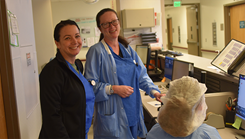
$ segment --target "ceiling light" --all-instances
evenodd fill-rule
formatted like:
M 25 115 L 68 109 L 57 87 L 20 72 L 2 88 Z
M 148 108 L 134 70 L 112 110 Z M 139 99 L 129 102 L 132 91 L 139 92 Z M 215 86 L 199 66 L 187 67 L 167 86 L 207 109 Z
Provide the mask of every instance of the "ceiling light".
M 86 3 L 89 4 L 93 4 L 98 2 L 100 0 L 82 0 Z

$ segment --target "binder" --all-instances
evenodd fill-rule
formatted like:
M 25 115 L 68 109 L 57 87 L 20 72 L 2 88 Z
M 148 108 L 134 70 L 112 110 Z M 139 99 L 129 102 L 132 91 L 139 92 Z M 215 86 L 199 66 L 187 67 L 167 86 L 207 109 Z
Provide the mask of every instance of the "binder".
M 212 65 L 229 74 L 234 76 L 239 77 L 239 74 L 245 74 L 245 44 L 241 42 L 234 39 L 232 39 L 222 50 L 212 61 L 211 63 Z

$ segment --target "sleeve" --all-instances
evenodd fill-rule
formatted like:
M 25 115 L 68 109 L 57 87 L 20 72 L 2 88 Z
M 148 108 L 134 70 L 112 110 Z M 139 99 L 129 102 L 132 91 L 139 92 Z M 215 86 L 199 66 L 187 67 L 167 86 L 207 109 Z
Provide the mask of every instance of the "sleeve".
M 197 134 L 197 136 L 192 135 L 194 136 L 193 137 L 197 138 L 201 138 L 200 137 L 204 139 L 204 138 L 207 139 L 205 138 L 216 139 L 222 139 L 219 133 L 216 128 L 215 128 L 211 126 L 206 124 L 202 124 L 197 130 L 198 131 L 193 132 Z
M 106 69 L 102 69 L 102 55 L 101 49 L 95 47 L 99 47 L 98 44 L 97 45 L 90 47 L 89 51 L 87 52 L 86 59 L 85 69 L 85 73 L 84 75 L 87 80 L 93 80 L 97 83 L 96 84 L 93 88 L 93 90 L 95 94 L 95 102 L 105 101 L 109 99 L 109 97 L 107 93 L 106 92 L 106 86 L 108 86 L 111 84 L 107 83 L 106 82 L 107 75 L 106 73 Z M 99 77 L 103 76 L 103 79 Z M 100 75 L 100 74 L 104 74 L 105 75 Z M 104 60 L 106 61 L 106 59 L 103 59 Z
M 206 132 L 205 133 L 209 138 L 214 139 L 222 139 L 219 133 L 216 128 L 212 127 L 207 125 L 206 128 L 207 129 L 202 132 Z
M 139 70 L 138 68 L 139 74 L 139 83 L 140 89 L 144 90 L 144 92 L 145 90 L 147 94 L 151 96 L 150 97 L 154 98 L 153 94 L 155 93 L 151 93 L 153 89 L 154 90 L 155 90 L 159 92 L 161 91 L 157 88 L 159 87 L 155 85 L 154 84 L 150 77 L 148 76 L 147 71 L 145 66 L 138 55 L 137 54 L 133 49 L 132 51 L 134 59 L 136 59 L 137 64 L 138 62 L 139 68 L 138 66 Z
M 61 97 L 62 87 L 64 84 L 64 80 L 65 80 L 64 76 L 61 71 L 57 68 L 53 68 L 48 67 L 50 68 L 44 68 L 40 75 L 39 82 L 40 80 L 40 99 L 42 115 L 42 120 L 43 124 L 42 126 L 42 130 L 43 136 L 44 134 L 46 138 L 69 138 L 69 136 L 65 127 L 62 121 L 61 108 Z
M 150 130 L 147 134 L 146 139 L 163 139 L 161 138 L 165 139 L 163 138 L 168 138 L 168 134 L 167 136 L 164 131 L 160 126 L 159 123 L 156 123 Z

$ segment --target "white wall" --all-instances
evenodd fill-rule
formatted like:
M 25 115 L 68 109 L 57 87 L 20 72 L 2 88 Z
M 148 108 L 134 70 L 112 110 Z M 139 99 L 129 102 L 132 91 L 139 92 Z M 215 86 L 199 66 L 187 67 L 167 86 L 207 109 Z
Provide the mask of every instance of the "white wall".
M 204 57 L 210 59 L 214 59 L 217 55 L 219 53 L 210 52 L 202 51 L 202 57 Z
M 184 4 L 189 3 L 187 4 L 192 3 L 200 3 L 201 0 L 181 0 L 181 3 Z M 173 4 L 173 0 L 164 0 L 165 2 L 165 4 Z
M 202 47 L 203 49 L 214 50 L 222 50 L 225 45 L 224 42 L 224 30 L 221 30 L 220 27 L 221 24 L 224 24 L 224 9 L 223 5 L 226 4 L 234 2 L 234 0 L 201 0 L 200 6 L 201 8 L 201 27 Z M 212 23 L 215 22 L 216 22 L 217 30 L 217 46 L 214 46 L 212 43 Z
M 201 0 L 200 7 L 201 13 L 200 18 L 201 16 L 201 33 L 202 49 L 218 51 L 221 51 L 225 46 L 224 34 L 224 30 L 220 30 L 222 29 L 220 27 L 222 23 L 224 28 L 224 5 L 229 3 L 233 3 L 236 1 L 232 0 Z M 217 30 L 217 45 L 213 45 L 212 32 L 212 23 L 215 22 L 216 22 Z M 214 59 L 217 54 L 217 53 L 202 52 L 203 57 L 209 58 L 210 59 Z
M 16 15 L 19 29 L 19 47 L 15 47 L 11 46 L 12 59 L 14 79 L 14 83 L 16 96 L 17 107 L 20 130 L 20 134 L 22 139 L 33 139 L 38 138 L 39 133 L 41 125 L 41 113 L 39 99 L 38 95 L 39 90 L 37 62 L 36 55 L 36 48 L 35 44 L 33 20 L 32 8 L 32 4 L 31 0 L 6 0 L 7 9 Z M 30 65 L 27 64 L 27 59 L 26 54 L 30 52 Z
M 36 48 L 37 52 L 38 68 L 39 73 L 40 73 L 42 68 L 50 59 L 50 58 L 55 56 L 56 49 L 54 48 L 53 29 L 53 22 L 52 17 L 51 4 L 50 0 L 32 0 L 33 12 L 34 28 L 35 32 Z
M 75 18 L 93 16 L 95 17 L 96 15 L 101 9 L 106 8 L 110 8 L 111 4 L 111 0 L 100 0 L 99 2 L 90 5 L 85 3 L 81 1 L 71 1 L 73 2 L 65 1 L 51 2 L 52 7 L 53 25 L 54 26 L 61 20 L 71 18 Z M 147 8 L 151 8 L 153 7 L 155 12 L 160 13 L 161 13 L 161 1 L 159 0 L 120 0 L 120 5 L 121 10 L 126 9 L 134 9 Z M 153 32 L 157 32 L 157 38 L 159 38 L 159 41 L 161 45 L 163 43 L 162 38 L 162 29 L 161 25 L 151 28 L 152 33 Z M 78 54 L 77 58 L 84 59 L 86 58 L 86 55 L 88 48 L 82 48 L 81 52 Z M 151 30 L 149 29 L 143 29 L 149 32 Z
M 163 14 L 165 13 L 161 13 L 161 4 L 162 4 L 164 4 L 164 1 L 161 2 L 161 0 L 120 0 L 120 8 L 121 10 L 128 9 L 139 9 L 150 8 L 154 8 L 154 12 L 160 13 Z M 162 45 L 163 43 L 166 44 L 165 40 L 162 40 L 162 23 L 160 18 L 160 23 L 159 27 L 158 25 L 154 27 L 150 28 L 141 29 L 137 29 L 136 31 L 141 32 L 156 32 L 157 38 L 159 38 L 159 44 Z M 124 30 L 127 32 L 129 32 L 129 30 Z M 133 48 L 135 47 L 133 46 L 132 46 Z
M 101 9 L 106 8 L 110 8 L 110 0 L 99 0 L 97 3 L 93 4 L 87 4 L 80 0 L 81 1 L 63 1 L 51 2 L 53 25 L 54 28 L 56 24 L 62 20 L 64 20 L 72 18 L 89 17 L 94 16 L 92 17 L 96 17 L 96 15 Z M 80 52 L 77 56 L 77 58 L 81 59 L 85 59 L 88 48 L 82 48 Z M 56 50 L 56 46 L 54 44 L 54 46 Z
M 214 50 L 219 50 L 219 51 L 223 49 L 225 45 L 224 42 L 224 30 L 221 30 L 220 27 L 221 24 L 224 24 L 224 8 L 223 8 L 225 4 L 236 2 L 237 0 L 186 0 L 182 0 L 182 4 L 199 3 L 200 3 L 200 10 L 201 38 L 201 43 L 202 49 L 216 51 Z M 176 20 L 178 21 L 177 22 L 187 22 L 184 20 L 180 21 L 181 19 L 174 19 L 179 15 L 183 15 L 177 18 L 179 18 L 186 17 L 185 13 L 177 12 L 179 11 L 175 8 L 171 9 L 167 9 L 166 12 L 166 18 L 168 18 L 168 13 L 171 17 L 171 15 L 177 15 L 172 17 L 173 19 L 173 26 L 174 30 L 173 37 L 173 46 L 180 46 L 185 47 L 184 43 L 183 45 L 176 44 L 177 38 L 176 33 L 177 35 L 177 33 Z M 212 42 L 212 23 L 216 21 L 217 31 L 217 45 L 213 45 Z M 203 57 L 210 58 L 208 59 L 213 59 L 217 54 L 218 53 L 202 52 Z M 172 4 L 172 0 L 165 0 L 165 4 Z M 187 37 L 182 37 L 186 34 L 182 34 L 183 36 L 181 37 L 185 38 Z M 185 23 L 178 23 L 180 24 L 187 24 Z M 182 50 L 178 49 L 182 52 L 184 52 Z

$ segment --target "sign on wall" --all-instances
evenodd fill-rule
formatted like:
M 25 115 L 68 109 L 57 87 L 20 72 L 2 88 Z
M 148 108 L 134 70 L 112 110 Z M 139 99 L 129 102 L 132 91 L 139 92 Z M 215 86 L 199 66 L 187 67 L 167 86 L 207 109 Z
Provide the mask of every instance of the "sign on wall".
M 83 17 L 79 18 L 74 18 L 70 20 L 74 20 L 78 25 L 79 26 L 82 39 L 82 45 L 84 48 L 89 47 L 90 47 L 99 41 L 100 33 L 99 29 L 97 28 L 96 21 L 95 17 Z
M 239 22 L 240 28 L 245 28 L 245 21 L 241 21 Z

